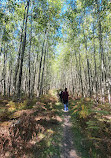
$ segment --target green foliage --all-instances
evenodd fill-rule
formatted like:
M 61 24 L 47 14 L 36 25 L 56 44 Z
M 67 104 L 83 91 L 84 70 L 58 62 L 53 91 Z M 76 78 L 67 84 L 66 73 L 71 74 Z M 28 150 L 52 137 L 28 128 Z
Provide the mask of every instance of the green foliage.
M 50 104 L 48 105 L 53 105 L 57 102 L 57 98 L 53 96 L 50 96 L 50 94 L 46 95 L 42 95 L 39 100 L 41 100 L 39 101 L 47 105 Z
M 110 123 L 111 123 L 107 118 L 110 116 L 110 107 L 106 105 L 98 105 L 98 107 L 95 105 L 93 100 L 89 98 L 79 98 L 81 99 L 70 100 L 70 104 L 72 117 L 72 122 L 74 118 L 75 121 L 76 119 L 77 127 L 79 126 L 80 130 L 83 134 L 86 140 L 82 141 L 82 137 L 81 139 L 82 145 L 84 141 L 84 148 L 86 145 L 88 141 L 90 149 L 87 149 L 91 151 L 91 157 L 94 153 L 94 155 L 98 155 L 101 157 L 102 155 L 107 157 L 111 154 L 110 153 L 109 147 L 111 146 L 111 144 L 109 141 L 109 140 L 111 129 Z M 107 140 L 107 142 L 102 140 Z M 105 148 L 109 149 L 107 150 L 107 152 Z M 74 125 L 75 127 L 75 122 Z M 79 148 L 80 144 L 78 147 Z
M 100 128 L 95 120 L 95 123 L 93 119 L 93 121 L 91 120 L 90 119 L 87 123 L 88 127 L 86 128 L 91 129 L 95 129 L 93 130 L 98 129 L 96 130 L 100 129 Z
M 8 34 L 8 30 L 7 32 L 5 28 L 4 33 L 2 37 L 2 41 L 7 42 L 9 41 L 10 37 L 9 32 Z
M 75 99 L 75 105 L 73 107 L 73 115 L 74 113 L 78 114 L 78 117 L 85 119 L 86 118 L 90 115 L 92 106 L 93 106 L 93 101 L 89 98 L 84 98 L 86 99 L 81 98 L 81 99 L 76 101 Z

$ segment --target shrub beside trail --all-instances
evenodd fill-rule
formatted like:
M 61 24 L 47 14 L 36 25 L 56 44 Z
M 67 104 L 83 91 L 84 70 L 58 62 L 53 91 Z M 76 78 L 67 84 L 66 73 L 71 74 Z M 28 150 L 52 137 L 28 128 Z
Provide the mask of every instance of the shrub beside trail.
M 74 121 L 76 121 L 76 122 L 80 128 L 82 136 L 81 141 L 81 145 L 82 143 L 83 147 L 87 146 L 88 143 L 90 146 L 88 149 L 88 153 L 92 156 L 97 155 L 94 157 L 104 157 L 109 158 L 111 155 L 111 133 L 111 110 L 110 105 L 106 103 L 105 105 L 103 104 L 96 104 L 93 99 L 87 98 L 72 99 L 74 98 L 70 99 L 70 106 L 71 110 L 72 120 L 73 122 L 73 118 L 75 118 Z M 79 128 L 78 129 L 79 131 Z

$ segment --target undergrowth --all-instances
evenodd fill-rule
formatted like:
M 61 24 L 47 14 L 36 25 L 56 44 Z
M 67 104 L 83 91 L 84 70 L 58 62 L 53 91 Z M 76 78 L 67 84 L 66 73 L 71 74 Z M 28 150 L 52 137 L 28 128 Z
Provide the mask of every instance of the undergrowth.
M 73 125 L 73 127 L 75 138 L 75 144 L 78 149 L 82 154 L 82 158 L 106 158 L 110 158 L 111 156 L 111 139 L 110 141 L 111 135 L 111 109 L 109 104 L 104 105 L 100 104 L 97 105 L 92 99 L 88 98 L 82 98 L 78 99 L 71 99 L 70 102 L 71 113 Z
M 56 96 L 49 94 L 45 95 L 44 95 L 39 98 L 35 98 L 32 100 L 25 100 L 20 103 L 10 101 L 12 100 L 7 101 L 6 106 L 7 111 L 1 115 L 1 120 L 0 143 L 0 149 L 1 147 L 0 156 L 3 158 L 8 157 L 8 158 L 12 157 L 16 158 L 20 157 L 33 158 L 41 157 L 42 158 L 50 158 L 54 156 L 59 158 L 60 157 L 60 153 L 61 131 L 62 113 L 61 106 L 58 102 Z

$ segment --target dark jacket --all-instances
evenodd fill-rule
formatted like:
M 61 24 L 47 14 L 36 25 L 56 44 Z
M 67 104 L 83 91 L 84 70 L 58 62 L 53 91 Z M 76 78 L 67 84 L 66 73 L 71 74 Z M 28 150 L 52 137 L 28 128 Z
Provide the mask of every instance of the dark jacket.
M 69 95 L 67 91 L 64 91 L 62 95 L 63 101 L 63 103 L 67 103 L 68 101 L 68 97 Z

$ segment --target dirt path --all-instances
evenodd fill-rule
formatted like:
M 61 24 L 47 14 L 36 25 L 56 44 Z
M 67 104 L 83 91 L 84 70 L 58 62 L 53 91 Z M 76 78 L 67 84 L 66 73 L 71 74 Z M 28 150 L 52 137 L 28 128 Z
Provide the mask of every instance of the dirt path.
M 62 151 L 61 158 L 80 158 L 77 154 L 75 149 L 74 148 L 73 140 L 74 140 L 72 132 L 72 125 L 70 121 L 70 117 L 68 112 L 66 112 L 64 113 L 64 117 L 63 132 L 63 136 Z

